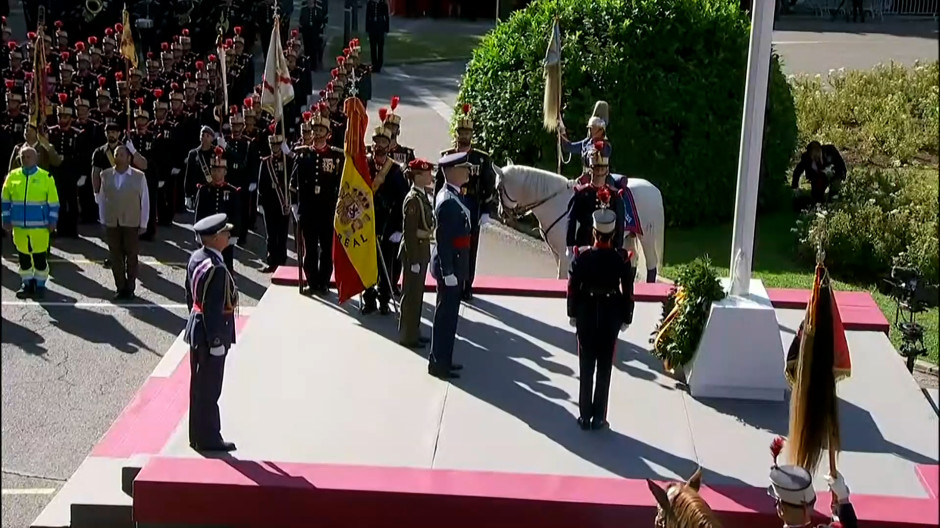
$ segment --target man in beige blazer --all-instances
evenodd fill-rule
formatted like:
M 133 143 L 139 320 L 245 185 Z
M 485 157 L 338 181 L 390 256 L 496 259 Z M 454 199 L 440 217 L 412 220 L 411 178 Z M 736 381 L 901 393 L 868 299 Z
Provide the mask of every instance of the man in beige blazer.
M 115 167 L 102 170 L 100 174 L 101 182 L 98 199 L 99 215 L 102 223 L 106 228 L 106 238 L 110 253 L 110 261 L 117 291 L 115 300 L 133 300 L 138 272 L 139 236 L 145 231 L 149 219 L 150 205 L 146 179 L 143 172 L 130 166 L 132 156 L 126 145 L 118 145 L 114 152 Z

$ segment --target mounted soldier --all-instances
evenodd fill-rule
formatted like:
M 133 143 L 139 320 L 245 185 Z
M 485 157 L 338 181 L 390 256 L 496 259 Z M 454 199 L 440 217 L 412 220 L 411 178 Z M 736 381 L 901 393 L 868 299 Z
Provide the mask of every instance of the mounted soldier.
M 571 142 L 568 138 L 566 128 L 562 122 L 558 128 L 563 150 L 570 154 L 579 156 L 582 164 L 582 173 L 577 183 L 584 184 L 591 182 L 590 169 L 590 157 L 595 149 L 596 144 L 600 141 L 604 143 L 602 151 L 603 156 L 609 159 L 612 154 L 611 147 L 606 132 L 609 121 L 609 107 L 605 101 L 598 101 L 595 105 L 593 113 L 587 124 L 588 136 L 580 141 Z
M 623 247 L 624 228 L 623 213 L 624 209 L 622 199 L 618 190 L 609 184 L 607 180 L 609 159 L 603 155 L 604 143 L 599 141 L 594 146 L 589 159 L 591 168 L 592 179 L 591 183 L 576 185 L 574 194 L 569 204 L 566 243 L 569 260 L 575 256 L 577 248 L 589 246 L 592 244 L 592 215 L 599 209 L 610 209 L 616 213 L 618 224 L 613 234 L 613 241 L 614 247 Z

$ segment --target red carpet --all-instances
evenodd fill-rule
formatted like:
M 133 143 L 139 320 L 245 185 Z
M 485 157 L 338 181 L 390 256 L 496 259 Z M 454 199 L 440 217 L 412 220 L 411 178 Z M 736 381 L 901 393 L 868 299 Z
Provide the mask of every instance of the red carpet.
M 566 281 L 555 279 L 485 276 L 478 276 L 474 283 L 474 293 L 482 295 L 505 295 L 531 297 L 562 298 L 566 297 Z M 869 293 L 840 291 L 835 293 L 842 320 L 846 330 L 888 332 L 891 326 Z M 767 292 L 774 307 L 781 309 L 803 309 L 807 305 L 811 290 L 768 288 Z M 672 286 L 664 283 L 647 283 L 642 282 L 634 284 L 634 297 L 637 302 L 663 302 Z M 280 266 L 272 276 L 272 284 L 297 287 L 298 283 L 298 271 L 296 267 Z M 426 291 L 435 291 L 436 283 L 430 275 L 426 279 Z

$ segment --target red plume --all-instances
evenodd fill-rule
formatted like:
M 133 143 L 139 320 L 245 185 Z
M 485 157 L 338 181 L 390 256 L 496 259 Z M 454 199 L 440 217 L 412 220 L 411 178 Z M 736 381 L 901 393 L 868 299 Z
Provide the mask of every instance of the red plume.
M 106 36 L 110 37 L 113 36 L 114 32 L 114 30 L 113 29 L 109 27 L 110 28 L 106 28 L 105 31 Z
M 115 72 L 114 76 L 116 81 L 122 81 L 124 76 L 123 73 L 124 72 Z
M 230 47 L 233 45 L 233 41 L 231 38 L 227 38 L 225 41 L 225 45 L 226 47 Z
M 343 54 L 348 57 L 351 53 L 351 49 L 347 47 L 343 49 Z
M 67 62 L 70 56 L 70 54 L 68 51 L 64 51 L 60 53 L 61 60 Z
M 24 75 L 25 80 L 27 81 L 31 81 L 33 78 L 33 72 L 25 72 Z
M 11 41 L 7 44 L 10 51 L 15 51 L 17 47 L 16 43 L 15 41 Z
M 202 70 L 205 66 L 205 62 L 200 60 L 195 62 L 195 67 L 196 65 L 197 70 Z
M 216 62 L 218 58 L 217 57 L 215 54 L 210 54 L 208 57 L 209 61 L 212 62 Z
M 602 151 L 604 148 L 605 144 L 603 140 L 599 140 L 594 142 L 594 149 L 598 151 Z
M 333 68 L 331 71 L 331 76 L 334 78 L 338 77 L 339 72 L 338 68 Z
M 292 29 L 291 34 L 291 36 L 295 38 L 298 36 L 299 32 L 297 29 Z
M 7 79 L 6 81 L 5 79 L 5 85 L 7 90 L 13 90 L 13 89 L 15 85 L 15 81 L 11 79 Z
M 327 91 L 325 90 L 320 90 L 319 93 L 319 95 L 321 99 L 326 97 L 327 93 Z
M 75 47 L 77 51 L 82 52 L 85 50 L 85 43 L 81 41 L 77 41 L 79 42 L 76 42 Z
M 183 36 L 189 36 L 189 30 L 185 28 L 181 30 Z
M 74 92 L 76 96 L 80 97 L 83 91 L 81 87 L 76 87 L 74 91 Z
M 393 111 L 398 107 L 400 100 L 399 96 L 392 96 L 390 106 L 392 111 Z
M 237 105 L 231 105 L 229 110 L 230 112 L 230 114 L 234 114 L 238 113 L 239 109 Z
M 276 132 L 276 123 L 271 123 L 268 128 L 269 131 L 273 136 Z
M 353 41 L 356 47 L 360 45 L 360 39 L 358 38 L 354 38 Z
M 235 26 L 233 32 L 234 30 L 235 35 L 241 35 L 242 31 L 242 27 L 240 26 Z
M 250 97 L 246 97 L 243 101 L 243 105 L 247 108 L 251 109 L 252 108 L 254 103 L 252 98 Z
M 153 94 L 156 99 L 160 99 L 163 95 L 163 90 L 159 88 L 155 88 L 157 89 L 154 89 Z
M 330 92 L 334 90 L 334 85 L 332 81 L 331 81 L 327 83 L 327 91 Z
M 148 60 L 152 60 L 154 58 L 154 54 L 151 50 L 151 52 L 147 52 L 146 56 Z
M 57 29 L 61 29 L 64 25 L 64 23 L 60 20 L 58 20 L 54 22 L 54 24 Z
M 388 109 L 383 107 L 379 109 L 378 114 L 380 118 L 381 122 L 383 122 L 384 123 L 387 117 L 388 111 Z
M 97 45 L 98 41 L 98 38 L 95 36 L 90 36 L 88 39 L 88 43 L 92 46 L 93 46 Z
M 68 99 L 68 95 L 64 93 L 59 93 L 58 96 L 59 103 L 64 105 L 67 101 Z
M 304 121 L 308 121 L 312 116 L 313 115 L 312 112 L 308 111 L 304 112 L 303 111 L 302 117 Z
M 161 50 L 164 51 L 168 51 L 170 46 L 169 45 L 167 42 L 163 42 L 162 44 L 161 42 Z
M 471 109 L 471 105 L 469 103 L 465 103 L 462 107 L 462 112 L 463 110 L 464 115 L 468 115 Z
M 107 82 L 107 78 L 104 76 L 99 76 L 98 79 L 98 83 L 101 88 L 104 88 Z
M 770 447 L 771 451 L 774 461 L 774 466 L 776 466 L 778 457 L 782 450 L 784 446 L 785 440 L 782 436 L 777 436 L 772 442 Z
M 118 33 L 122 33 L 124 31 L 124 27 L 122 23 L 116 23 L 114 27 L 116 32 Z
M 216 146 L 214 150 L 216 157 L 220 157 L 224 154 L 224 150 L 223 147 L 219 146 Z
M 28 32 L 27 37 L 29 40 L 35 40 L 37 36 L 36 32 L 31 32 Z
M 345 63 L 346 59 L 346 57 L 344 56 L 338 56 L 337 59 L 337 63 L 341 65 Z
M 135 103 L 139 106 L 143 106 L 145 101 L 143 98 L 137 98 L 136 100 L 135 98 Z
M 187 81 L 191 80 L 192 74 L 191 72 L 187 72 L 184 74 Z

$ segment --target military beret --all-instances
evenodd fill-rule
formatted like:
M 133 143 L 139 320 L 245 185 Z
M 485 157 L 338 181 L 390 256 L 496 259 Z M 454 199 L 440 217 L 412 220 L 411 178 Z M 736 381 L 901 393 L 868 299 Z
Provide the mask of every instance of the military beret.
M 472 165 L 469 161 L 468 156 L 466 152 L 456 152 L 451 154 L 446 155 L 439 160 L 438 164 L 441 168 L 462 167 L 468 167 Z
M 196 233 L 201 236 L 208 236 L 216 234 L 223 231 L 230 231 L 233 229 L 233 225 L 228 222 L 228 216 L 224 213 L 219 213 L 207 217 L 200 220 L 194 224 L 193 228 Z
M 417 171 L 429 171 L 433 169 L 433 165 L 428 161 L 422 158 L 421 158 L 410 161 L 408 165 L 409 169 Z
M 593 214 L 593 227 L 598 233 L 605 234 L 609 234 L 613 232 L 616 226 L 617 218 L 615 212 L 606 208 L 597 209 Z

